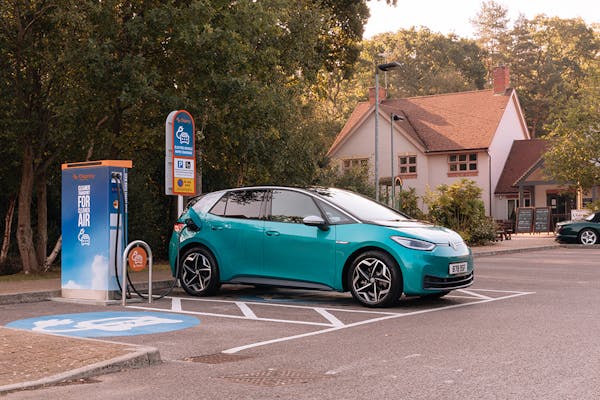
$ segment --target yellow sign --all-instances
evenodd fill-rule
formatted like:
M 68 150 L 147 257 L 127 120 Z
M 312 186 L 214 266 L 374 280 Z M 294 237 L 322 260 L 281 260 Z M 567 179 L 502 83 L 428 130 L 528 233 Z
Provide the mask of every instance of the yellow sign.
M 173 193 L 179 195 L 195 195 L 195 178 L 176 178 L 173 186 Z

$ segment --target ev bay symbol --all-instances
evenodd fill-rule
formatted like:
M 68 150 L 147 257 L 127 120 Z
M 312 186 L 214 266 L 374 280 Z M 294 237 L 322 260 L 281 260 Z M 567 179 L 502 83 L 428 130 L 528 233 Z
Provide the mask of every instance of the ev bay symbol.
M 189 145 L 190 143 L 190 135 L 186 132 L 184 130 L 183 126 L 179 126 L 175 134 L 177 139 L 179 139 L 180 143 L 183 144 Z
M 196 318 L 191 316 L 178 314 L 155 312 L 93 312 L 91 313 L 69 314 L 56 315 L 13 321 L 5 326 L 14 328 L 30 330 L 36 332 L 82 337 L 89 337 L 129 336 L 167 332 L 197 326 L 201 322 Z

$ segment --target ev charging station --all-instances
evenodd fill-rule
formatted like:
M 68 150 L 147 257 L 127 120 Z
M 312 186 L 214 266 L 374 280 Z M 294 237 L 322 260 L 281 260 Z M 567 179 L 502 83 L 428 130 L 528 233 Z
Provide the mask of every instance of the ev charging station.
M 61 290 L 63 298 L 85 300 L 106 301 L 119 299 L 121 294 L 117 278 L 123 284 L 122 267 L 122 256 L 127 240 L 127 174 L 132 165 L 132 160 L 103 160 L 96 161 L 62 164 L 62 233 Z

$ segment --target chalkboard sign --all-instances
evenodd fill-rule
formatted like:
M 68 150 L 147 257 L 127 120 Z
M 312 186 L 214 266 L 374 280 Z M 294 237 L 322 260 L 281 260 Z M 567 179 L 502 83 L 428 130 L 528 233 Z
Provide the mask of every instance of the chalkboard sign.
M 536 207 L 535 210 L 534 228 L 534 232 L 550 232 L 550 225 L 551 207 Z
M 517 208 L 516 233 L 528 233 L 532 232 L 533 227 L 534 209 L 530 207 Z

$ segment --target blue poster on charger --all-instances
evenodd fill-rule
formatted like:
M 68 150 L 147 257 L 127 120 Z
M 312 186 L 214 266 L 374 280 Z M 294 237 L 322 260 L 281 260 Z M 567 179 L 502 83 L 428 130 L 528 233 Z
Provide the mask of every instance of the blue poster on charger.
M 61 261 L 61 287 L 63 297 L 99 300 L 109 300 L 114 292 L 120 291 L 115 277 L 121 270 L 120 266 L 127 230 L 127 168 L 131 166 L 131 162 L 109 161 L 64 164 L 62 172 L 62 208 L 61 212 L 63 245 Z

